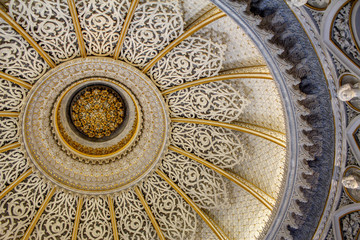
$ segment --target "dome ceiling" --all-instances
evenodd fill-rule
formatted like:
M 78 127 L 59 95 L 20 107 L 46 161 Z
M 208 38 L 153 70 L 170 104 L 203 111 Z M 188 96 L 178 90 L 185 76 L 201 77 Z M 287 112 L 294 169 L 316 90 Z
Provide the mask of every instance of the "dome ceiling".
M 253 239 L 265 236 L 281 202 L 289 162 L 286 117 L 277 84 L 260 52 L 245 31 L 228 16 L 208 1 L 94 1 L 90 0 L 24 1 L 3 1 L 0 22 L 0 117 L 0 170 L 0 239 L 157 239 Z

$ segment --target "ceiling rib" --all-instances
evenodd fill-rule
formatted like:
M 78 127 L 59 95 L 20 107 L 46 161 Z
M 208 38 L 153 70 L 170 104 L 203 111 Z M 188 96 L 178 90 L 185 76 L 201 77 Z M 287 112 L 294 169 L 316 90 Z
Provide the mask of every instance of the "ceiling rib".
M 54 194 L 55 194 L 56 188 L 57 187 L 53 187 L 51 191 L 49 192 L 44 201 L 37 212 L 34 218 L 30 224 L 22 239 L 23 240 L 28 240 L 36 224 L 41 216 L 41 215 Z
M 0 77 L 4 79 L 19 85 L 20 86 L 25 87 L 23 88 L 31 89 L 32 87 L 32 85 L 18 78 L 12 76 L 1 71 L 0 72 Z
M 185 39 L 190 36 L 197 31 L 214 21 L 223 17 L 227 15 L 219 9 L 217 7 L 215 10 L 211 9 L 211 14 L 209 14 L 210 11 L 204 14 L 206 17 L 202 19 L 202 17 L 200 17 L 201 21 L 197 22 L 181 35 L 173 41 L 166 47 L 155 56 L 142 70 L 143 73 L 145 73 L 152 67 L 164 56 L 183 41 Z
M 121 52 L 122 46 L 129 28 L 131 21 L 135 12 L 137 6 L 139 2 L 139 0 L 133 0 L 131 3 L 130 7 L 120 33 L 119 39 L 117 45 L 115 49 L 114 56 L 113 58 L 116 60 L 118 59 Z
M 12 183 L 0 193 L 0 200 L 9 192 L 25 179 L 32 173 L 32 169 L 30 169 L 28 170 L 21 175 Z
M 19 115 L 19 113 L 17 112 L 4 111 L 0 111 L 0 117 L 18 117 Z
M 80 24 L 74 0 L 68 0 L 68 4 L 72 19 L 73 23 L 73 24 L 77 38 L 80 50 L 81 55 L 84 59 L 87 55 L 86 50 L 81 27 Z
M 108 201 L 109 207 L 111 218 L 112 227 L 113 231 L 114 240 L 119 240 L 119 237 L 117 229 L 116 219 L 115 214 L 113 201 L 111 197 L 109 195 L 108 197 Z
M 151 221 L 152 224 L 155 229 L 158 236 L 160 240 L 166 240 L 155 218 L 150 208 L 144 198 L 143 195 L 140 190 L 136 185 L 134 188 L 134 189 L 146 212 Z
M 239 186 L 252 195 L 262 203 L 270 210 L 274 209 L 275 199 L 270 196 L 260 189 L 239 176 L 235 176 L 235 174 L 230 173 L 203 159 L 198 157 L 195 155 L 185 151 L 177 147 L 173 146 L 169 146 L 169 150 L 171 150 L 175 152 L 185 156 L 199 163 L 204 165 L 209 168 L 215 171 L 233 182 Z
M 217 236 L 219 239 L 224 240 L 229 240 L 229 239 L 220 227 L 202 211 L 179 187 L 169 178 L 166 175 L 166 174 L 159 170 L 156 170 L 156 173 L 162 178 L 182 197 L 204 221 L 212 230 Z
M 52 68 L 56 67 L 55 63 L 52 61 L 50 57 L 37 43 L 18 23 L 8 15 L 5 11 L 0 8 L 0 17 L 4 20 L 11 26 L 34 48 L 49 65 Z
M 210 120 L 199 119 L 191 118 L 171 118 L 172 123 L 173 122 L 188 123 L 202 124 L 214 126 L 227 128 L 233 130 L 242 132 L 254 135 L 270 141 L 279 145 L 285 148 L 286 148 L 286 143 L 285 141 L 272 136 L 261 132 L 256 130 L 250 129 L 246 127 L 241 126 L 234 124 L 226 123 Z
M 15 143 L 8 144 L 4 146 L 0 147 L 0 153 L 5 152 L 7 151 L 21 146 L 22 145 L 18 142 L 13 142 Z
M 234 73 L 230 74 L 227 74 L 210 77 L 202 78 L 194 81 L 188 82 L 178 86 L 176 86 L 162 92 L 163 95 L 165 95 L 178 91 L 195 86 L 212 82 L 233 79 L 245 78 L 248 79 L 250 78 L 265 79 L 273 80 L 271 74 L 253 73 Z
M 76 240 L 77 238 L 78 229 L 80 220 L 82 207 L 83 203 L 83 197 L 79 197 L 75 218 L 72 234 L 72 240 Z

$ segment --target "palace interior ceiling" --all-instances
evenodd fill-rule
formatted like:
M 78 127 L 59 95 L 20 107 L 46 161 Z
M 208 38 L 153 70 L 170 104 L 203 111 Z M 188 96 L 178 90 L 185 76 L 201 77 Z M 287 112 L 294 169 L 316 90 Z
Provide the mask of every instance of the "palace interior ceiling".
M 360 101 L 341 102 L 336 93 L 343 84 L 360 82 L 360 1 L 310 0 L 306 2 L 293 0 L 158 0 L 0 0 L 0 239 L 283 239 L 360 239 L 360 190 L 344 188 L 341 183 L 343 176 L 354 175 L 360 177 Z

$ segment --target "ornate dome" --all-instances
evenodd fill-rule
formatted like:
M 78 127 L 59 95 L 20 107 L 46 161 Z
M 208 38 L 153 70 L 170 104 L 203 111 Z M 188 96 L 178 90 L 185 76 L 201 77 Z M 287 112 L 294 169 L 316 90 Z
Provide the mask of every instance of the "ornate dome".
M 341 121 L 335 113 L 340 108 L 331 102 L 334 91 L 327 81 L 328 72 L 320 70 L 328 63 L 317 56 L 305 31 L 295 17 L 299 8 L 281 1 L 251 1 L 247 2 L 175 0 L 154 1 L 150 0 L 68 0 L 36 1 L 0 0 L 0 177 L 0 239 L 276 239 L 305 239 L 328 229 L 328 215 L 321 213 L 331 205 L 326 199 L 336 188 L 337 178 L 331 175 L 335 165 L 335 146 L 341 146 L 336 125 Z M 321 12 L 329 4 L 310 0 L 306 8 Z

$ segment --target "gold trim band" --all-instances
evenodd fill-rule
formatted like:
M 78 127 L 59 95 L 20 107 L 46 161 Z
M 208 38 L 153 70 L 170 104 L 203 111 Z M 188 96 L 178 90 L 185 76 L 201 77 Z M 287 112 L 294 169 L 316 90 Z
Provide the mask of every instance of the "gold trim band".
M 173 122 L 188 123 L 202 124 L 226 128 L 233 130 L 242 132 L 254 135 L 270 141 L 277 144 L 282 147 L 286 148 L 286 142 L 282 140 L 267 134 L 251 129 L 233 124 L 219 122 L 217 121 L 199 119 L 189 118 L 171 118 L 172 123 Z
M 80 50 L 81 55 L 84 59 L 87 56 L 84 41 L 82 31 L 80 24 L 76 7 L 74 0 L 68 0 L 69 11 L 70 11 L 73 23 L 73 24 L 77 38 Z
M 77 238 L 78 229 L 80 220 L 82 207 L 83 203 L 83 197 L 79 197 L 78 203 L 77 206 L 76 214 L 74 222 L 73 230 L 72 235 L 72 240 L 76 240 Z
M 155 229 L 158 236 L 160 240 L 166 240 L 155 218 L 150 208 L 144 198 L 140 190 L 136 185 L 134 188 L 134 189 L 146 212 L 151 221 L 152 224 Z
M 225 234 L 220 227 L 211 220 L 185 193 L 169 178 L 166 175 L 166 174 L 159 170 L 156 170 L 156 173 L 162 178 L 185 200 L 193 209 L 204 221 L 212 230 L 217 236 L 220 239 L 224 240 L 228 240 L 229 239 Z
M 109 207 L 111 218 L 112 227 L 114 238 L 114 240 L 119 240 L 119 237 L 117 229 L 117 225 L 116 220 L 114 207 L 112 198 L 109 195 L 108 197 L 108 201 Z
M 24 81 L 19 79 L 19 78 L 14 77 L 1 71 L 0 72 L 0 77 L 4 79 L 19 85 L 20 86 L 21 86 L 30 90 L 32 87 L 32 85 Z
M 0 200 L 9 192 L 25 179 L 32 173 L 32 169 L 30 169 L 28 170 L 21 175 L 12 183 L 7 187 L 0 193 Z
M 117 45 L 115 49 L 114 56 L 113 58 L 116 60 L 118 59 L 121 52 L 122 46 L 129 28 L 130 24 L 136 9 L 139 2 L 139 0 L 132 0 L 130 7 L 120 33 L 119 39 Z
M 257 78 L 273 80 L 272 76 L 270 74 L 252 73 L 235 73 L 231 74 L 227 74 L 204 78 L 189 82 L 183 84 L 178 86 L 176 86 L 162 92 L 163 95 L 165 95 L 184 89 L 198 85 L 204 84 L 217 81 L 221 81 L 225 80 L 241 78 Z
M 41 215 L 54 194 L 55 194 L 56 188 L 57 187 L 53 187 L 51 191 L 49 192 L 44 201 L 40 207 L 34 218 L 30 224 L 30 225 L 25 233 L 25 234 L 22 239 L 23 240 L 28 240 L 36 224 L 41 216 Z
M 215 171 L 233 182 L 245 190 L 252 195 L 262 203 L 270 210 L 274 209 L 275 199 L 268 195 L 260 189 L 252 184 L 248 182 L 244 179 L 240 177 L 226 171 L 207 161 L 181 149 L 177 147 L 173 146 L 169 146 L 169 150 L 170 150 L 185 156 L 199 163 L 204 165 L 209 168 Z
M 16 142 L 0 147 L 0 153 L 5 152 L 7 151 L 21 146 L 22 145 L 18 142 Z
M 159 52 L 157 56 L 152 59 L 142 70 L 143 73 L 145 73 L 152 67 L 164 56 L 179 44 L 185 39 L 200 29 L 213 22 L 214 21 L 226 16 L 226 14 L 220 10 L 218 8 L 218 11 L 216 11 L 212 14 L 208 16 L 198 23 L 191 27 L 185 32 L 176 39 L 173 41 L 166 47 L 161 51 Z
M 48 63 L 51 68 L 53 68 L 56 66 L 55 64 L 50 57 L 37 43 L 18 23 L 8 15 L 5 11 L 0 8 L 0 17 L 4 20 L 12 27 L 13 27 L 15 31 L 19 33 L 30 45 L 39 53 L 44 60 Z
M 4 111 L 0 111 L 0 117 L 18 117 L 19 115 L 19 113 L 17 112 Z

